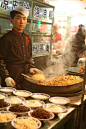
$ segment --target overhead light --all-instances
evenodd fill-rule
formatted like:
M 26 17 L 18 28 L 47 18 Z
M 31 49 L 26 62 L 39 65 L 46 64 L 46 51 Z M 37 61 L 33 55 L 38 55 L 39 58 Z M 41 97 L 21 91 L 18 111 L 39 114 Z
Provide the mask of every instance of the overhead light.
M 12 4 L 8 4 L 9 7 L 12 7 Z

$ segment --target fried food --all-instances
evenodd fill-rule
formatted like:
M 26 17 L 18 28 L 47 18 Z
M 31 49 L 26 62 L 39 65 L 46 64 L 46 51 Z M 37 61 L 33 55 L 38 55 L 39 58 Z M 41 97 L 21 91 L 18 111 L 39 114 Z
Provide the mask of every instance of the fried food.
M 82 66 L 79 70 L 80 73 L 84 73 L 85 71 L 85 66 Z
M 83 79 L 78 76 L 68 75 L 65 76 L 65 75 L 61 76 L 60 76 L 53 79 L 47 82 L 46 85 L 51 86 L 63 86 L 72 85 L 78 83 L 83 82 Z
M 42 74 L 34 74 L 32 77 L 32 79 L 37 80 L 41 82 L 44 82 L 45 80 L 45 76 Z
M 35 109 L 31 114 L 33 117 L 43 119 L 49 119 L 51 116 L 51 114 L 47 111 L 45 109 L 39 108 L 37 109 Z

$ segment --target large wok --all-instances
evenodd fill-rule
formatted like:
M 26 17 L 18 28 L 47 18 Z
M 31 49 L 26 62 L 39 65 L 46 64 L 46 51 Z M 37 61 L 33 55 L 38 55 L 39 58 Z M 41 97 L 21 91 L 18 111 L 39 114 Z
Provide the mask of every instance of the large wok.
M 79 92 L 82 90 L 83 82 L 78 83 L 76 84 L 64 86 L 51 86 L 41 85 L 28 81 L 26 77 L 23 81 L 23 85 L 24 84 L 22 88 L 26 90 L 30 90 L 32 92 L 37 92 L 46 93 L 52 95 L 57 95 L 60 94 L 58 95 L 65 94 L 69 94 Z

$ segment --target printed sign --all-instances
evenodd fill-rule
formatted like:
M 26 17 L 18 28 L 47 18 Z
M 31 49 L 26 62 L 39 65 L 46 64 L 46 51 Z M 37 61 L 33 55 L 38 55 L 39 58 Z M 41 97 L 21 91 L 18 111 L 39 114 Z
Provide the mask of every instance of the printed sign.
M 33 43 L 32 46 L 32 53 L 33 55 L 38 53 L 38 44 L 37 43 Z
M 42 54 L 44 53 L 44 44 L 39 44 L 39 52 L 37 53 Z
M 11 6 L 12 10 L 17 6 L 19 5 L 19 1 L 15 0 L 12 0 L 12 4 L 9 3 L 9 0 L 2 0 L 1 3 L 1 8 L 3 8 L 5 10 L 9 10 Z M 27 2 L 28 3 L 24 2 L 23 7 L 27 9 L 29 12 L 30 8 L 29 3 Z

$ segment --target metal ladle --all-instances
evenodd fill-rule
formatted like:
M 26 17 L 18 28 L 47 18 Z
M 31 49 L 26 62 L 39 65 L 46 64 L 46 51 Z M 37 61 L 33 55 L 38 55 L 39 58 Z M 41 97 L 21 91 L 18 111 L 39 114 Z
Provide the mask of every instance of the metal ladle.
M 35 81 L 33 82 L 39 83 L 39 80 L 35 80 L 29 76 L 23 73 L 21 73 L 21 75 L 29 79 L 30 80 Z

